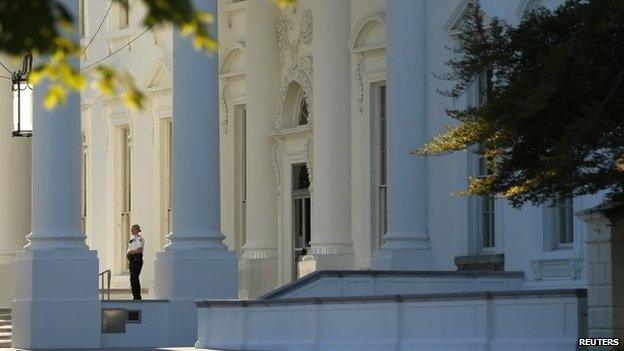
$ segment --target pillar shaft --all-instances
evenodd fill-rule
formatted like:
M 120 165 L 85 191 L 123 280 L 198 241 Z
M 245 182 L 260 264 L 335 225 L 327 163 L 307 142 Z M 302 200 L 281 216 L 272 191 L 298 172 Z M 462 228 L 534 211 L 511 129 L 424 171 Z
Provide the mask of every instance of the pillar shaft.
M 276 5 L 268 1 L 250 1 L 247 5 L 247 51 L 247 70 L 246 74 L 247 92 L 247 208 L 247 241 L 244 248 L 245 255 L 249 257 L 262 255 L 262 251 L 274 258 L 277 242 L 276 231 L 276 198 L 275 183 L 270 158 L 272 145 L 267 137 L 267 133 L 273 126 L 277 93 L 279 86 L 279 51 L 277 47 L 276 26 L 279 11 Z
M 266 134 L 273 126 L 277 94 L 279 87 L 279 51 L 277 45 L 276 23 L 279 16 L 279 8 L 269 1 L 247 1 L 247 25 L 246 46 L 247 64 L 246 73 L 247 95 L 247 124 L 246 128 L 247 142 L 246 151 L 247 177 L 246 242 L 243 249 L 241 265 L 241 297 L 246 298 L 257 296 L 277 287 L 277 229 L 276 192 L 271 160 L 271 144 Z
M 189 249 L 225 249 L 223 242 L 224 237 L 220 230 L 219 175 L 219 142 L 218 83 L 218 57 L 216 53 L 207 54 L 194 49 L 191 38 L 182 37 L 176 29 L 173 36 L 173 116 L 172 199 L 173 215 L 172 232 L 169 236 L 170 242 L 164 250 Z M 216 0 L 194 2 L 198 8 L 211 12 L 216 16 Z M 217 36 L 216 19 L 211 28 L 212 36 Z
M 80 94 L 73 92 L 67 95 L 67 101 L 51 110 L 44 108 L 43 102 L 50 84 L 42 83 L 34 88 L 34 121 L 35 129 L 32 143 L 32 226 L 31 233 L 28 237 L 29 243 L 24 249 L 28 250 L 73 249 L 87 250 L 85 236 L 80 230 L 81 208 L 80 184 L 82 143 L 81 139 Z M 71 10 L 77 1 L 67 0 L 62 2 Z M 78 59 L 73 59 L 72 66 L 79 67 Z M 75 32 L 72 39 L 77 40 L 77 36 Z
M 313 27 L 314 67 L 313 93 L 314 97 L 313 107 L 314 115 L 313 125 L 314 141 L 313 145 L 312 210 L 312 234 L 311 239 L 312 253 L 316 255 L 335 254 L 352 254 L 352 243 L 350 235 L 350 168 L 349 154 L 350 144 L 349 132 L 350 110 L 350 54 L 347 48 L 350 18 L 350 1 L 318 0 L 313 3 L 313 11 L 315 22 Z
M 194 300 L 237 297 L 238 287 L 238 273 L 236 253 L 227 249 L 223 242 L 224 237 L 220 230 L 219 163 L 218 54 L 213 52 L 208 54 L 194 50 L 191 38 L 182 37 L 176 29 L 173 35 L 173 176 L 172 182 L 173 208 L 173 221 L 172 232 L 168 237 L 170 241 L 163 252 L 156 252 L 154 292 L 156 298 L 170 300 L 171 324 L 176 326 L 176 332 L 171 334 L 171 343 L 175 345 L 192 345 L 197 339 L 197 311 Z M 213 13 L 216 21 L 210 26 L 211 34 L 217 38 L 217 0 L 194 0 L 193 4 L 199 10 Z
M 376 262 L 377 268 L 398 269 L 426 268 L 429 262 L 428 253 L 429 244 L 426 229 L 426 162 L 424 158 L 412 155 L 410 151 L 426 142 L 426 89 L 425 0 L 389 0 L 387 4 L 387 65 L 388 119 L 387 123 L 388 157 L 388 228 L 381 254 L 386 258 Z
M 84 235 L 80 229 L 80 171 L 81 163 L 80 108 L 80 94 L 75 92 L 69 93 L 66 102 L 52 110 L 43 108 L 43 100 L 49 86 L 42 83 L 34 88 L 34 126 L 32 146 L 32 232 L 28 237 L 29 243 L 22 252 L 16 254 L 15 268 L 16 284 L 15 297 L 12 307 L 13 331 L 13 347 L 22 349 L 57 348 L 62 349 L 99 347 L 101 339 L 101 307 L 98 298 L 98 263 L 97 252 L 88 250 Z M 76 18 L 78 13 L 78 0 L 60 0 L 61 4 Z M 77 24 L 70 38 L 78 43 Z M 70 63 L 75 67 L 80 67 L 77 59 Z
M 4 282 L 0 288 L 0 308 L 9 308 L 14 297 L 13 286 L 15 252 L 22 250 L 26 242 L 25 234 L 30 231 L 31 209 L 31 138 L 17 138 L 11 137 L 10 133 L 6 131 L 0 135 L 0 163 L 8 166 L 0 168 L 0 179 L 4 179 L 0 186 L 0 196 L 3 200 L 3 206 L 0 212 L 0 281 Z M 12 122 L 12 96 L 7 92 L 11 92 L 11 82 L 7 80 L 0 80 L 0 91 L 6 93 L 0 94 L 0 117 L 3 126 L 10 126 Z M 0 61 L 9 62 L 8 58 L 1 56 Z

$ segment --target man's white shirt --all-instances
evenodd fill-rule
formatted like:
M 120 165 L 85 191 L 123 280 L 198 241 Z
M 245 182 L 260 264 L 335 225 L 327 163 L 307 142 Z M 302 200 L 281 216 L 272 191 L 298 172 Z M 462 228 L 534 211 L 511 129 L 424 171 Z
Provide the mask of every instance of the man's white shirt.
M 145 247 L 144 246 L 144 242 L 143 238 L 139 235 L 135 236 L 129 241 L 128 246 L 127 253 L 128 253 L 133 250 L 134 250 Z

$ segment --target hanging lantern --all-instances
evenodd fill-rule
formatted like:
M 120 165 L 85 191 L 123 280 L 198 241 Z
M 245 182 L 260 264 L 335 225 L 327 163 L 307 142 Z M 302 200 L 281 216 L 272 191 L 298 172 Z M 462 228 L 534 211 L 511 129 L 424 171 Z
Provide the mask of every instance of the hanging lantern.
M 28 54 L 24 57 L 22 70 L 14 72 L 12 76 L 13 108 L 13 121 L 12 136 L 16 137 L 31 137 L 33 132 L 33 87 L 28 82 L 28 76 L 31 70 L 32 64 L 32 55 Z

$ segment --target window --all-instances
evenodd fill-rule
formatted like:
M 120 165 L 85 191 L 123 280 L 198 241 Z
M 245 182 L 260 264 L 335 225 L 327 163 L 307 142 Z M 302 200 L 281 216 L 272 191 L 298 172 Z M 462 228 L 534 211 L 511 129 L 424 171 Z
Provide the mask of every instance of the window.
M 172 167 L 173 147 L 172 143 L 173 139 L 172 132 L 172 118 L 167 118 L 162 120 L 161 121 L 161 173 L 161 189 L 162 193 L 161 218 L 161 246 L 164 246 L 167 242 L 166 236 L 172 232 Z
M 302 92 L 300 99 L 299 106 L 299 111 L 297 117 L 297 125 L 304 125 L 308 124 L 309 117 L 309 113 L 307 101 L 307 100 Z
M 496 216 L 495 209 L 496 203 L 494 195 L 487 194 L 472 197 L 469 201 L 470 241 L 470 254 L 492 253 L 496 251 Z M 470 148 L 468 153 L 469 171 L 469 176 L 483 177 L 491 174 L 491 168 L 489 162 L 485 157 L 481 155 L 482 145 L 475 145 Z M 487 72 L 477 77 L 473 86 L 473 97 L 468 106 L 483 106 L 486 101 L 488 89 L 490 89 L 491 73 Z
M 129 21 L 130 5 L 129 0 L 117 0 L 114 5 L 113 14 L 110 19 L 111 29 L 118 30 L 125 29 L 129 27 Z
M 293 279 L 298 279 L 298 263 L 302 257 L 307 254 L 307 249 L 310 245 L 311 235 L 311 201 L 309 189 L 310 181 L 306 164 L 297 164 L 292 166 L 293 223 L 293 238 L 294 254 Z
M 247 161 L 246 154 L 247 141 L 246 118 L 246 105 L 237 105 L 234 110 L 235 112 L 235 136 L 236 140 L 235 149 L 235 159 L 236 189 L 235 193 L 236 213 L 236 226 L 237 244 L 240 251 L 246 242 L 246 223 L 247 201 L 247 186 L 246 182 L 247 176 Z
M 86 147 L 86 136 L 83 131 L 82 136 L 82 147 L 81 178 L 81 232 L 84 233 L 86 232 L 86 227 L 87 205 L 87 155 L 85 147 Z
M 388 216 L 387 211 L 387 137 L 386 90 L 386 84 L 374 84 L 372 91 L 373 115 L 371 119 L 372 141 L 372 156 L 371 163 L 373 168 L 372 172 L 373 184 L 373 211 L 372 215 L 373 221 L 372 229 L 373 233 L 373 247 L 380 248 L 383 241 L 383 237 L 387 231 Z
M 123 274 L 127 274 L 129 267 L 129 262 L 125 256 L 125 244 L 130 236 L 131 216 L 131 161 L 131 151 L 130 140 L 131 136 L 129 127 L 126 125 L 121 128 L 121 142 L 120 159 L 121 163 L 120 176 L 121 193 L 120 214 L 121 219 L 120 223 L 121 227 L 120 236 L 120 241 L 122 244 L 120 248 L 122 254 L 120 255 L 122 271 Z
M 567 249 L 572 247 L 574 239 L 574 235 L 573 224 L 574 220 L 573 211 L 573 197 L 564 197 L 557 200 L 553 200 L 545 209 L 544 223 L 545 243 L 545 249 Z
M 494 196 L 487 194 L 489 195 L 479 195 L 478 206 L 480 217 L 478 223 L 480 238 L 479 237 L 480 247 L 482 250 L 486 250 L 495 248 L 495 200 Z M 486 176 L 490 174 L 487 159 L 482 156 L 478 156 L 478 176 Z
M 81 38 L 84 38 L 86 33 L 85 23 L 86 15 L 85 4 L 85 0 L 79 0 L 79 33 Z

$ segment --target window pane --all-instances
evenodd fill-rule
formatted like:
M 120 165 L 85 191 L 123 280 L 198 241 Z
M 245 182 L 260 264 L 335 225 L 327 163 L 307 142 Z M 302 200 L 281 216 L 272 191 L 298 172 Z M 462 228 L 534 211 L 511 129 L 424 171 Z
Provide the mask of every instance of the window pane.
M 558 202 L 556 209 L 556 223 L 555 221 L 557 227 L 555 232 L 558 236 L 558 244 L 571 244 L 573 241 L 573 209 L 572 198 L 567 198 Z

